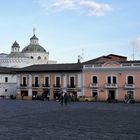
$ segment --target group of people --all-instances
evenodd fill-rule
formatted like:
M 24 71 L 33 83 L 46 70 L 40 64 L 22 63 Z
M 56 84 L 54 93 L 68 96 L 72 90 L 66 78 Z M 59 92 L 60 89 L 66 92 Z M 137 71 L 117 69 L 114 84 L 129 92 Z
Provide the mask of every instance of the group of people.
M 61 105 L 65 104 L 66 106 L 68 102 L 68 96 L 66 92 L 62 92 L 60 96 L 60 99 L 59 100 Z
M 124 99 L 125 98 L 124 102 L 127 103 L 134 103 L 134 100 L 132 95 L 130 94 L 125 94 L 125 95 Z

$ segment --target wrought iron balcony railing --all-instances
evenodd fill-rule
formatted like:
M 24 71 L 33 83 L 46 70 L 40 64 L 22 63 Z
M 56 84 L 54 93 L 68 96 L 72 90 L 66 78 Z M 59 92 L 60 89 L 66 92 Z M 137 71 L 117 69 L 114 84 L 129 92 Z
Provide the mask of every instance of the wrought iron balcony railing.
M 106 83 L 105 86 L 105 88 L 117 88 L 117 84 L 115 83 Z
M 126 83 L 125 86 L 125 88 L 130 89 L 134 89 L 135 88 L 135 84 L 130 84 Z
M 90 88 L 98 88 L 98 83 L 90 83 Z

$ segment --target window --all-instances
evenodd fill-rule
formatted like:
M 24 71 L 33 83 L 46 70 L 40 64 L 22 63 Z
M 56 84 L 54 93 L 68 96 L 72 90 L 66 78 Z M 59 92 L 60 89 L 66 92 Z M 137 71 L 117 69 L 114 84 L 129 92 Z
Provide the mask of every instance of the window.
M 113 83 L 116 84 L 116 78 L 117 77 L 113 76 Z
M 127 92 L 127 97 L 130 99 L 134 99 L 134 91 L 130 90 L 128 91 Z
M 38 77 L 36 75 L 35 80 L 35 85 L 37 88 L 38 84 Z
M 27 81 L 26 77 L 23 77 L 23 86 L 26 86 L 27 85 Z
M 45 77 L 45 86 L 49 86 L 49 77 Z
M 92 79 L 92 83 L 98 84 L 97 83 L 97 76 L 93 76 Z
M 74 77 L 70 77 L 70 87 L 74 87 L 75 85 L 75 78 Z
M 116 76 L 108 76 L 107 79 L 107 83 L 110 84 L 116 84 Z
M 5 92 L 7 92 L 7 89 L 5 89 Z
M 8 80 L 8 77 L 5 77 L 5 81 L 7 84 Z
M 31 56 L 31 59 L 33 59 L 33 56 Z
M 107 79 L 107 83 L 109 83 L 110 85 L 111 81 L 111 76 L 108 76 Z
M 97 90 L 93 90 L 92 93 L 92 97 L 96 97 L 98 94 Z
M 133 78 L 133 76 L 128 76 L 127 79 L 127 84 L 133 84 L 134 83 Z
M 56 84 L 55 82 L 56 86 L 56 87 L 60 87 L 60 77 L 56 77 Z
M 40 58 L 42 57 L 38 56 L 38 60 L 42 59 Z

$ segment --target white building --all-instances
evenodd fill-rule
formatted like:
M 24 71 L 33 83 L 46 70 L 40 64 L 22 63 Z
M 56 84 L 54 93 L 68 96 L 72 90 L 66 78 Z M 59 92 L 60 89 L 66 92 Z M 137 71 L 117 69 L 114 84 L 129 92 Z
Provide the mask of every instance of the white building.
M 53 64 L 57 63 L 57 62 L 53 60 L 49 60 L 49 52 L 48 52 L 40 45 L 39 44 L 39 39 L 35 36 L 35 32 L 33 36 L 33 37 L 30 38 L 30 44 L 28 46 L 24 47 L 22 51 L 20 51 L 20 47 L 18 43 L 15 41 L 12 46 L 11 48 L 11 52 L 10 54 L 6 54 L 2 53 L 0 55 L 0 66 L 7 67 L 12 67 L 19 68 L 28 66 L 36 64 Z
M 17 69 L 14 68 L 0 67 L 0 98 L 6 97 L 10 97 L 12 95 L 14 97 L 16 96 L 17 86 L 17 76 L 15 72 L 13 71 Z

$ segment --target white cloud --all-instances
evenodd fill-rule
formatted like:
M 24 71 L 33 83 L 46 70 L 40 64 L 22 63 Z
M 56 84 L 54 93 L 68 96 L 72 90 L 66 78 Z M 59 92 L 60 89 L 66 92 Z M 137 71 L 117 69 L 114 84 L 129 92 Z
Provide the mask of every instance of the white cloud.
M 73 9 L 84 10 L 86 11 L 88 16 L 102 16 L 106 14 L 106 12 L 111 10 L 112 9 L 110 5 L 105 3 L 99 3 L 94 0 L 51 0 L 51 2 L 48 2 L 48 0 L 39 0 L 40 5 L 44 8 L 47 9 L 53 9 L 62 11 L 63 10 L 68 10 Z
M 52 7 L 59 9 L 70 9 L 75 7 L 76 6 L 75 1 L 76 0 L 55 0 L 53 4 L 52 3 Z
M 110 8 L 109 4 L 98 3 L 94 1 L 90 1 L 92 0 L 88 1 L 90 0 L 83 0 L 79 2 L 79 5 L 86 10 L 87 10 L 89 16 L 101 16 L 105 15 L 106 10 L 107 11 L 110 11 L 111 10 L 111 6 Z

